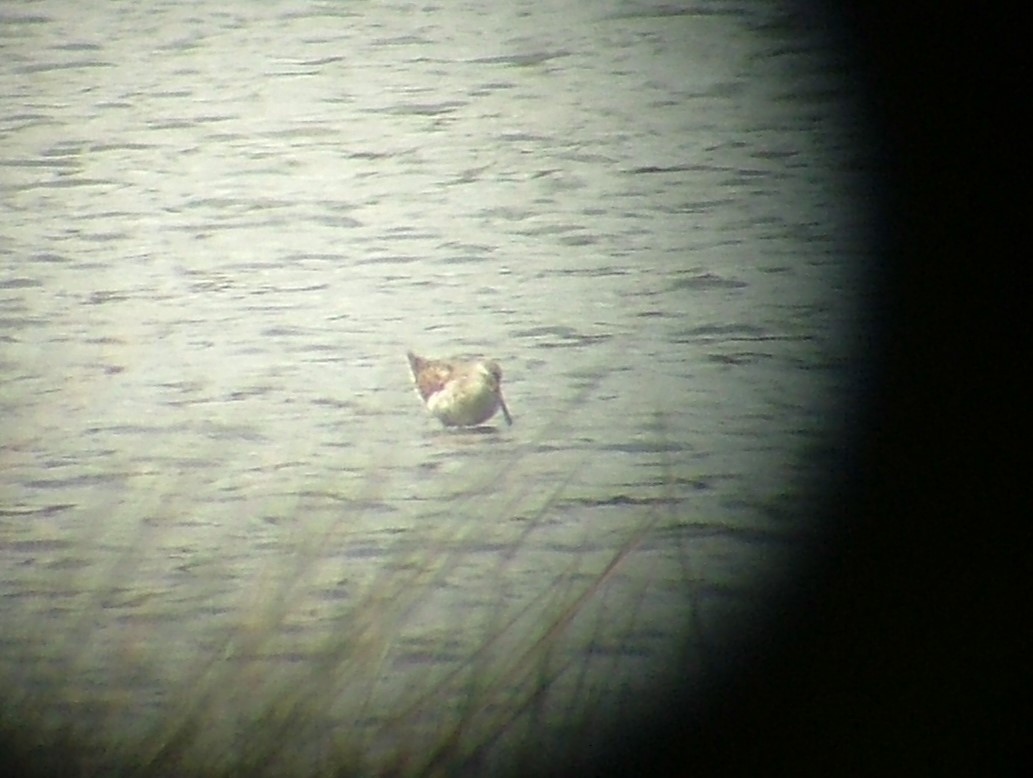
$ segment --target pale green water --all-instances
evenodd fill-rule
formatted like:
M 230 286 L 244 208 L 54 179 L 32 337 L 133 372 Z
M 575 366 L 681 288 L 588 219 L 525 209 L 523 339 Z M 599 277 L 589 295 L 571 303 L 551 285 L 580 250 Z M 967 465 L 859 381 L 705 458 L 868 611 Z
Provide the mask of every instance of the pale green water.
M 204 763 L 255 752 L 254 740 L 314 774 L 344 760 L 375 770 L 408 752 L 412 771 L 446 733 L 505 730 L 539 683 L 553 689 L 533 716 L 512 726 L 566 733 L 622 717 L 659 687 L 715 673 L 742 620 L 797 565 L 802 540 L 819 532 L 805 510 L 811 480 L 838 459 L 853 406 L 868 240 L 863 148 L 835 56 L 772 9 L 710 4 L 715 13 L 652 14 L 643 6 L 533 2 L 475 12 L 390 4 L 109 4 L 86 11 L 74 3 L 42 2 L 5 14 L 0 30 L 0 321 L 0 682 L 13 711 L 36 710 L 41 733 L 71 725 L 82 737 L 153 757 L 184 719 L 203 723 L 177 747 Z M 404 351 L 489 356 L 502 364 L 515 425 L 492 434 L 448 433 L 426 416 L 410 389 Z M 257 733 L 279 733 L 281 716 L 290 744 Z

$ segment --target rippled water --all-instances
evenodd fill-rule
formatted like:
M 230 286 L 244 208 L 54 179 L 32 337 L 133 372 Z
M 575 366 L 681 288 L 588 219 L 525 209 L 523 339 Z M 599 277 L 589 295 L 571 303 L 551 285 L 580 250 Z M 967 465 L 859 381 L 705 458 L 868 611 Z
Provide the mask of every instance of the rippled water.
M 664 685 L 701 683 L 724 668 L 723 651 L 819 532 L 807 510 L 816 481 L 841 456 L 858 377 L 870 219 L 866 160 L 841 57 L 804 19 L 770 5 L 533 2 L 436 7 L 405 3 L 109 3 L 90 7 L 55 0 L 8 6 L 0 14 L 0 419 L 0 680 L 11 717 L 42 739 L 68 737 L 159 769 L 242 764 L 253 772 L 327 774 L 340 763 L 368 772 L 512 764 L 514 743 L 546 733 L 574 751 L 614 719 L 630 719 Z M 446 432 L 424 413 L 410 387 L 405 349 L 436 356 L 487 355 L 501 362 L 514 427 Z

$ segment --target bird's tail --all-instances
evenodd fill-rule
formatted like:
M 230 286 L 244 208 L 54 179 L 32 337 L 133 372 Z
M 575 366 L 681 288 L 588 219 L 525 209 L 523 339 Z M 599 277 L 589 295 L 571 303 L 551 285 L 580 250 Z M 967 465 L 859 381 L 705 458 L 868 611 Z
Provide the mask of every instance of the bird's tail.
M 407 351 L 407 356 L 410 368 L 414 376 L 418 374 L 423 369 L 427 362 L 427 360 L 420 357 L 411 351 Z

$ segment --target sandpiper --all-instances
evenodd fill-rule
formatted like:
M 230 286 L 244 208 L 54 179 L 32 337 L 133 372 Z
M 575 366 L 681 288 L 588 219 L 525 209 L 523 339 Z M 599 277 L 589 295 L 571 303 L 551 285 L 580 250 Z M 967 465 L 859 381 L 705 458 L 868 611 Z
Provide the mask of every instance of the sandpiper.
M 491 418 L 500 408 L 508 424 L 513 422 L 501 392 L 502 372 L 498 364 L 492 361 L 463 362 L 434 360 L 421 357 L 410 351 L 407 355 L 415 387 L 429 412 L 448 427 L 468 427 L 480 425 Z

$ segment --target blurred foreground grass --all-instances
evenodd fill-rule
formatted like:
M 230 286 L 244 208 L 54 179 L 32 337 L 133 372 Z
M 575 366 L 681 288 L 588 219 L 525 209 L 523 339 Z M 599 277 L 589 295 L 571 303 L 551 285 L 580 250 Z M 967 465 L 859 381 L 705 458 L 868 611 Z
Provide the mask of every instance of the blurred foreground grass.
M 290 552 L 251 575 L 236 608 L 217 608 L 222 628 L 197 641 L 179 660 L 184 669 L 155 697 L 150 714 L 136 716 L 132 677 L 105 681 L 112 687 L 88 700 L 63 689 L 75 707 L 57 705 L 46 695 L 92 663 L 94 633 L 112 618 L 111 600 L 125 598 L 156 548 L 162 516 L 182 508 L 168 504 L 132 507 L 142 513 L 112 562 L 86 582 L 76 570 L 65 571 L 64 589 L 78 592 L 77 612 L 60 635 L 43 626 L 36 638 L 61 660 L 48 668 L 26 656 L 35 678 L 28 683 L 8 661 L 0 731 L 25 774 L 177 776 L 284 776 L 529 774 L 597 751 L 618 718 L 632 714 L 636 697 L 655 683 L 657 658 L 633 636 L 653 577 L 649 560 L 627 575 L 645 539 L 675 519 L 673 495 L 659 494 L 630 509 L 619 496 L 611 507 L 625 515 L 620 532 L 594 543 L 590 524 L 565 548 L 566 568 L 534 570 L 534 550 L 558 525 L 577 466 L 546 492 L 507 491 L 501 470 L 488 469 L 483 480 L 449 502 L 449 516 L 422 516 L 417 536 L 387 547 L 366 579 L 312 606 L 313 578 L 327 567 L 326 549 L 340 546 L 355 500 L 340 499 L 341 509 L 296 532 Z M 142 654 L 162 652 L 160 628 L 151 637 L 145 629 L 138 641 Z M 489 526 L 506 528 L 488 547 L 476 539 Z M 378 485 L 371 481 L 360 502 L 373 504 Z M 130 674 L 132 657 L 119 657 L 112 664 Z M 636 664 L 645 670 L 637 685 L 626 680 Z M 512 581 L 538 580 L 534 590 Z M 305 514 L 301 499 L 292 507 Z M 610 585 L 622 578 L 618 594 Z

